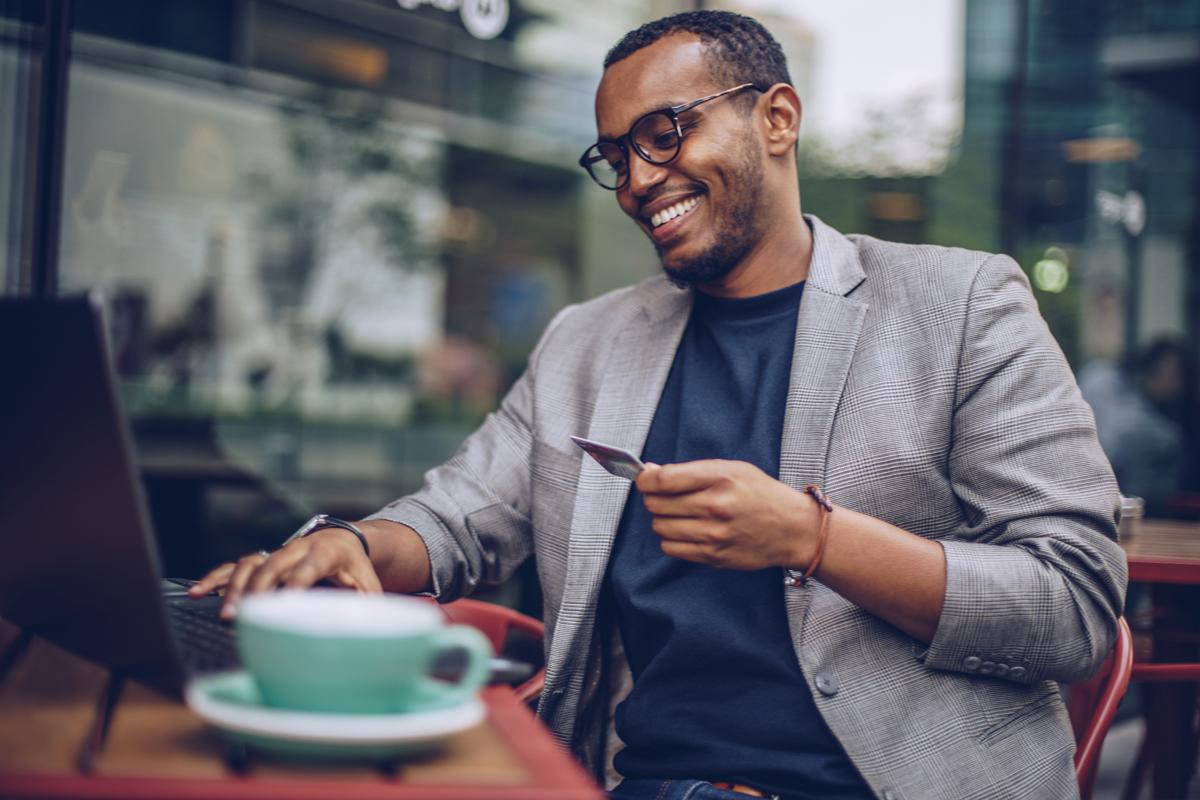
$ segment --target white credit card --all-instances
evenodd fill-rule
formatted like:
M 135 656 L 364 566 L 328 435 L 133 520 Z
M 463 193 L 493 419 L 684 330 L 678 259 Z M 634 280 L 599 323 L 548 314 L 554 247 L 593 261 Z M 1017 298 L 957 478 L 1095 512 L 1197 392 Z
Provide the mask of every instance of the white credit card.
M 586 452 L 612 475 L 634 481 L 645 466 L 637 456 L 625 449 L 576 436 L 570 436 L 571 440 Z

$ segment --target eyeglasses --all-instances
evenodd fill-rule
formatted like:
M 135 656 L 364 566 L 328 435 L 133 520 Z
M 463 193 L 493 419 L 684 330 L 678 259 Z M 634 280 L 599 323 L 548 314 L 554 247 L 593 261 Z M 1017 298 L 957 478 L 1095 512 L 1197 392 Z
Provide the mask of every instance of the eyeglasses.
M 753 83 L 746 83 L 683 104 L 649 112 L 636 120 L 626 134 L 616 139 L 603 139 L 589 147 L 579 159 L 579 163 L 600 187 L 610 190 L 618 190 L 627 183 L 629 176 L 629 144 L 642 159 L 653 165 L 667 164 L 677 157 L 680 151 L 684 132 L 679 119 L 679 115 L 709 101 L 749 88 L 765 91 Z

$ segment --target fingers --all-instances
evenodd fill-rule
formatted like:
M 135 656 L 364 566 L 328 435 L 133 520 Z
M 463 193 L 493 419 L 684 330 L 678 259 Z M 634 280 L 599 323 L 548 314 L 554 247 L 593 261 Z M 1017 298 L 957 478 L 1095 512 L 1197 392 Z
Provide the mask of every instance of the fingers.
M 697 563 L 715 566 L 719 565 L 711 549 L 699 544 L 688 542 L 663 541 L 661 547 L 663 553 L 668 556 Z
M 264 581 L 264 588 L 273 588 L 271 580 L 288 588 L 308 588 L 323 579 L 332 578 L 342 585 L 357 589 L 357 582 L 365 581 L 368 574 L 378 583 L 373 567 L 356 539 L 338 529 L 332 528 L 312 535 L 305 543 L 310 545 L 297 556 L 286 563 L 268 580 Z M 350 582 L 342 579 L 343 573 Z
M 643 493 L 642 499 L 648 511 L 655 516 L 716 519 L 728 521 L 734 518 L 746 505 L 745 498 L 739 498 L 731 483 L 722 482 L 712 484 L 696 490 L 677 493 Z
M 655 517 L 652 522 L 652 528 L 654 532 L 664 542 L 704 544 L 711 546 L 719 546 L 722 542 L 722 531 L 720 527 L 703 520 L 674 517 Z
M 213 570 L 189 589 L 190 596 L 199 597 L 215 589 L 224 588 L 225 592 L 220 615 L 227 620 L 236 615 L 238 605 L 245 595 L 271 590 L 278 587 L 307 588 L 326 578 L 332 578 L 342 585 L 366 593 L 381 593 L 382 586 L 369 559 L 362 551 L 356 539 L 342 540 L 338 537 L 321 531 L 269 554 L 261 552 L 245 556 L 234 563 L 225 564 Z
M 656 517 L 679 517 L 692 518 L 705 516 L 705 499 L 702 493 L 686 493 L 677 495 L 661 494 L 643 494 L 643 501 L 648 511 Z
M 229 601 L 227 593 L 227 605 L 234 604 L 231 616 L 242 594 L 268 591 L 277 587 L 305 589 L 324 579 L 331 578 L 341 585 L 366 593 L 382 593 L 382 586 L 370 560 L 362 550 L 357 539 L 339 535 L 339 529 L 328 529 L 314 534 L 274 553 L 251 570 L 240 591 Z M 230 582 L 230 591 L 235 591 L 240 574 L 237 570 Z
M 375 594 L 382 593 L 383 589 L 380 581 L 369 559 L 363 558 L 354 561 L 352 565 L 340 571 L 336 577 L 343 585 L 357 589 L 360 593 Z
M 226 585 L 236 566 L 234 563 L 226 563 L 212 570 L 188 589 L 187 594 L 195 599 L 222 588 Z
M 322 579 L 330 576 L 330 570 L 322 568 L 317 557 L 311 553 L 294 565 L 280 584 L 285 588 L 292 588 L 296 589 L 309 588 Z
M 246 585 L 246 592 L 251 594 L 273 589 L 282 584 L 293 569 L 295 565 L 304 559 L 306 549 L 311 549 L 301 546 L 290 546 L 276 551 L 259 564 Z
M 644 494 L 678 494 L 705 489 L 728 475 L 731 462 L 713 459 L 671 464 L 661 466 L 648 464 L 646 469 L 640 473 L 636 482 L 637 488 Z
M 352 568 L 339 570 L 333 578 L 341 585 L 347 588 L 351 588 L 365 594 L 377 594 L 382 593 L 382 586 L 373 569 L 364 570 Z
M 226 586 L 225 596 L 220 612 L 220 616 L 225 619 L 232 619 L 236 614 L 237 606 L 243 596 L 247 584 L 255 571 L 267 558 L 261 554 L 256 553 L 241 557 L 236 564 Z

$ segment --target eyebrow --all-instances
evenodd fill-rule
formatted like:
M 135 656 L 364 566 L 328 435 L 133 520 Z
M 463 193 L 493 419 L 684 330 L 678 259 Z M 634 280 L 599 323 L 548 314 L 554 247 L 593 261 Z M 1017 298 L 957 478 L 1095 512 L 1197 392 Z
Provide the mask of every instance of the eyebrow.
M 670 108 L 690 102 L 687 100 L 672 100 L 664 103 L 655 104 L 648 107 L 634 115 L 631 126 L 643 117 L 651 113 L 658 111 L 664 111 Z M 625 135 L 629 130 L 629 126 L 617 136 L 611 136 L 600 132 L 598 136 L 598 141 L 616 141 L 621 136 Z

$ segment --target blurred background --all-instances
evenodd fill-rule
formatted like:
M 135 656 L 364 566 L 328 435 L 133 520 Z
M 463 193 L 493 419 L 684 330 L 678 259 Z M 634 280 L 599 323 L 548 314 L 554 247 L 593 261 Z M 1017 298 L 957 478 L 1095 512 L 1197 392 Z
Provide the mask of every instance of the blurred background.
M 651 245 L 575 164 L 594 136 L 592 98 L 604 53 L 627 30 L 666 13 L 703 6 L 756 14 L 783 43 L 806 108 L 800 164 L 804 208 L 845 231 L 1011 253 L 1029 274 L 1043 313 L 1081 379 L 1125 492 L 1146 497 L 1150 516 L 1200 516 L 1195 377 L 1200 336 L 1200 4 L 1193 0 L 1002 0 L 686 2 L 675 0 L 0 0 L 0 286 L 6 294 L 56 295 L 99 289 L 105 298 L 120 387 L 169 573 L 193 576 L 221 559 L 271 545 L 316 510 L 354 519 L 419 486 L 423 471 L 445 459 L 514 381 L 544 324 L 558 308 L 657 272 Z M 512 600 L 537 614 L 535 598 Z
M 575 163 L 595 136 L 591 101 L 605 52 L 626 30 L 668 13 L 711 6 L 758 16 L 783 44 L 806 109 L 800 159 L 803 206 L 845 232 L 1010 253 L 1028 273 L 1043 314 L 1075 370 L 1125 494 L 1144 497 L 1148 516 L 1200 520 L 1200 416 L 1195 381 L 1200 328 L 1200 1 L 1196 0 L 740 0 L 0 0 L 0 294 L 46 296 L 96 291 L 103 295 L 120 390 L 168 574 L 195 577 L 217 562 L 276 544 L 316 510 L 355 519 L 418 487 L 424 471 L 446 459 L 516 379 L 543 326 L 557 309 L 658 272 L 652 247 Z M 1115 797 L 1138 747 L 1139 720 L 1113 729 L 1097 795 Z M 531 566 L 489 597 L 540 617 L 540 599 Z

